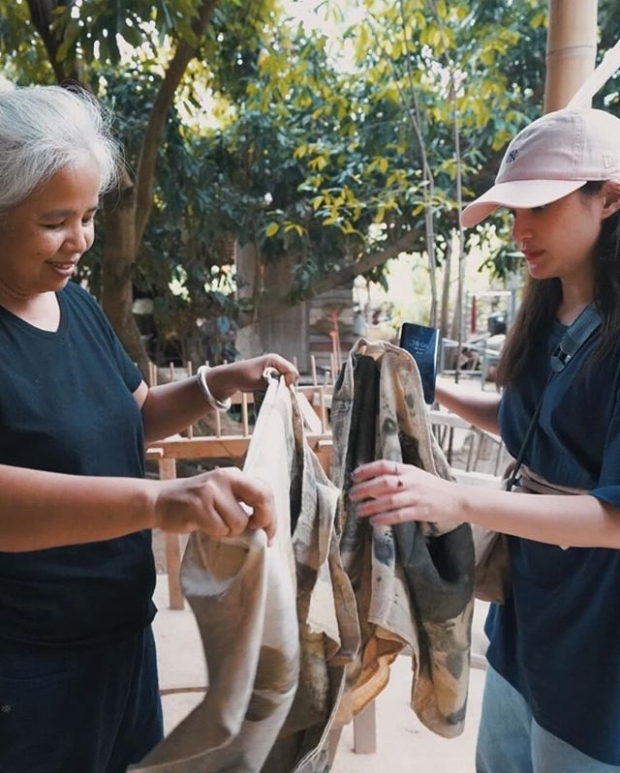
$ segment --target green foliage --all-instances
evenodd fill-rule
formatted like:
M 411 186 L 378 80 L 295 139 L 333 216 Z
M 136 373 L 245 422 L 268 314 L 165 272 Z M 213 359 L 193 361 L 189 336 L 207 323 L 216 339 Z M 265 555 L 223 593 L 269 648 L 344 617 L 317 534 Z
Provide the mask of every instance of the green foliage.
M 54 29 L 62 43 L 59 50 L 59 60 L 78 59 L 87 63 L 98 62 L 117 65 L 121 59 L 121 43 L 136 49 L 151 45 L 153 52 L 166 34 L 193 43 L 197 42 L 191 26 L 191 21 L 197 17 L 200 0 L 159 0 L 153 3 L 142 0 L 127 0 L 112 2 L 108 0 L 82 0 L 82 2 L 58 3 L 55 16 Z
M 36 33 L 32 24 L 27 3 L 11 0 L 3 0 L 0 4 L 0 49 L 3 59 L 3 76 L 17 83 L 39 82 L 52 81 L 53 77 L 42 40 Z
M 292 300 L 308 296 L 317 284 L 362 265 L 366 276 L 382 281 L 382 256 L 403 243 L 410 250 L 424 251 L 428 212 L 433 214 L 439 260 L 457 227 L 459 172 L 465 182 L 463 198 L 468 201 L 492 182 L 505 144 L 519 128 L 542 111 L 547 17 L 538 0 L 359 0 L 355 23 L 348 24 L 340 3 L 324 2 L 340 31 L 338 47 L 326 34 L 285 22 L 276 0 L 220 0 L 205 34 L 198 41 L 193 30 L 200 0 L 51 0 L 47 3 L 0 0 L 0 38 L 6 75 L 19 83 L 50 82 L 62 77 L 78 77 L 114 110 L 131 175 L 137 174 L 145 129 L 176 47 L 183 41 L 198 45 L 198 57 L 188 66 L 169 113 L 158 150 L 152 209 L 131 277 L 137 293 L 156 298 L 158 319 L 179 331 L 199 319 L 223 340 L 213 357 L 222 356 L 238 310 L 233 301 L 232 244 L 257 243 L 264 263 L 285 258 L 293 265 Z M 620 13 L 614 0 L 600 0 L 601 51 L 620 38 Z M 95 290 L 100 286 L 104 236 L 83 266 Z M 51 40 L 42 41 L 40 13 L 52 8 Z M 619 103 L 617 79 L 600 98 L 612 106 Z M 498 275 L 508 270 L 506 253 L 493 259 Z M 473 247 L 486 237 L 484 230 L 469 236 Z
M 236 309 L 233 301 L 230 272 L 225 267 L 232 262 L 232 236 L 222 230 L 221 214 L 225 207 L 221 199 L 220 170 L 213 156 L 213 146 L 199 135 L 186 131 L 178 106 L 173 106 L 168 117 L 165 134 L 159 146 L 153 209 L 135 266 L 133 284 L 137 296 L 155 298 L 155 321 L 159 330 L 165 330 L 169 341 L 183 341 L 189 351 L 177 351 L 176 358 L 209 359 L 215 365 L 223 359 L 234 359 L 234 349 L 229 340 Z M 111 72 L 101 70 L 101 80 L 107 85 L 102 100 L 109 105 L 116 117 L 116 134 L 123 143 L 128 159 L 137 159 L 141 134 L 161 82 L 159 74 L 131 65 L 122 70 L 118 66 Z M 81 263 L 81 270 L 87 272 L 94 292 L 99 293 L 105 229 L 103 222 L 99 227 L 100 237 Z M 171 284 L 178 290 L 171 293 Z
M 534 45 L 536 36 L 544 53 L 544 29 L 534 2 L 478 3 L 473 11 L 469 2 L 433 3 L 409 0 L 398 3 L 366 2 L 366 21 L 344 30 L 342 35 L 354 52 L 354 63 L 343 69 L 330 60 L 328 41 L 321 33 L 280 34 L 265 42 L 256 79 L 248 83 L 247 97 L 237 123 L 229 134 L 237 156 L 246 158 L 246 180 L 256 181 L 273 203 L 265 224 L 263 210 L 256 213 L 262 221 L 263 251 L 269 256 L 296 251 L 299 257 L 294 298 L 309 293 L 317 278 L 385 249 L 409 234 L 413 236 L 410 249 L 425 250 L 425 212 L 431 207 L 438 220 L 439 249 L 455 228 L 457 216 L 454 123 L 457 116 L 463 157 L 459 160 L 466 178 L 476 180 L 487 162 L 494 171 L 499 150 L 536 109 L 534 81 L 541 75 L 536 60 L 525 69 L 521 55 Z M 431 191 L 423 174 L 424 151 L 434 178 Z

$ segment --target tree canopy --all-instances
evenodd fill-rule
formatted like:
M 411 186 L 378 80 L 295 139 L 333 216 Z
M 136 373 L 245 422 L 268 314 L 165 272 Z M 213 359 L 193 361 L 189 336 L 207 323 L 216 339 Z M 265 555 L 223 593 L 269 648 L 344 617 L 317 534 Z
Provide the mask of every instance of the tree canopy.
M 146 369 L 146 353 L 131 310 L 135 295 L 153 297 L 159 323 L 189 340 L 197 332 L 196 319 L 209 331 L 213 359 L 231 356 L 234 326 L 278 311 L 306 297 L 362 275 L 381 280 L 384 262 L 404 251 L 424 252 L 432 262 L 445 260 L 458 226 L 459 205 L 490 184 L 503 148 L 514 132 L 542 111 L 547 14 L 536 0 L 365 0 L 355 22 L 348 24 L 337 3 L 322 3 L 330 9 L 327 22 L 338 36 L 288 21 L 277 0 L 128 0 L 122 4 L 99 0 L 0 0 L 0 39 L 7 77 L 20 84 L 78 81 L 114 110 L 117 132 L 126 147 L 127 171 L 122 190 L 106 200 L 102 236 L 83 268 L 129 352 Z M 272 263 L 285 260 L 292 280 L 284 287 L 261 287 L 241 300 L 234 270 L 235 246 L 254 245 L 257 276 Z M 620 14 L 612 0 L 600 0 L 601 54 L 620 36 Z M 620 103 L 612 83 L 601 97 L 612 110 Z M 506 249 L 494 257 L 497 272 L 504 271 L 510 256 Z M 484 228 L 468 237 L 475 242 L 486 237 Z

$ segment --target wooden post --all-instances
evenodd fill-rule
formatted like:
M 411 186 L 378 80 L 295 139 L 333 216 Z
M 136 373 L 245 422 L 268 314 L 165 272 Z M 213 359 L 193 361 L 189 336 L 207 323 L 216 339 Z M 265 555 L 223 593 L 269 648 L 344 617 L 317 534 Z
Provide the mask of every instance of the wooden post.
M 184 599 L 180 583 L 180 569 L 181 559 L 180 540 L 179 535 L 166 532 L 164 534 L 166 567 L 168 578 L 169 600 L 169 608 L 175 610 L 182 610 L 184 607 Z M 163 458 L 158 461 L 159 467 L 159 475 L 160 479 L 176 479 L 176 460 Z
M 326 403 L 325 387 L 320 385 L 319 390 L 319 405 L 320 407 L 319 414 L 321 422 L 321 433 L 328 433 L 328 417 Z
M 250 433 L 249 421 L 248 408 L 248 397 L 247 393 L 243 392 L 241 396 L 241 409 L 242 427 L 242 431 L 243 437 L 248 437 Z
M 193 367 L 191 361 L 187 361 L 186 368 L 188 378 L 193 375 Z M 187 429 L 187 435 L 190 439 L 194 437 L 193 425 L 190 425 Z
M 545 113 L 563 108 L 594 69 L 597 47 L 597 0 L 549 0 L 549 20 L 547 42 L 547 65 L 544 107 Z
M 376 705 L 373 699 L 354 719 L 353 727 L 354 733 L 354 751 L 359 754 L 375 754 L 377 749 L 376 732 Z

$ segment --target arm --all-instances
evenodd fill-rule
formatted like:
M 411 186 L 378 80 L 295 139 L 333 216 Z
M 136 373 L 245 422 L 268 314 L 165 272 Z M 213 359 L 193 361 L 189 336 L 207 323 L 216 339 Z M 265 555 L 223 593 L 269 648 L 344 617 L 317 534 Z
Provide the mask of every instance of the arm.
M 90 477 L 51 473 L 0 465 L 0 551 L 19 552 L 98 541 L 123 536 L 142 529 L 158 527 L 166 531 L 181 533 L 199 529 L 215 539 L 242 533 L 247 528 L 255 529 L 264 528 L 271 539 L 275 531 L 275 518 L 272 493 L 265 483 L 252 478 L 236 468 L 218 469 L 195 477 L 166 481 L 125 478 Z M 238 502 L 244 502 L 254 511 L 250 519 Z
M 501 396 L 495 393 L 479 391 L 475 392 L 456 388 L 452 388 L 437 384 L 435 394 L 437 401 L 449 410 L 480 429 L 499 435 L 499 429 L 497 419 L 497 414 Z
M 150 388 L 142 381 L 134 395 L 142 411 L 145 439 L 147 444 L 174 434 L 186 428 L 210 411 L 214 410 L 206 401 L 194 376 L 182 380 Z M 239 391 L 249 392 L 262 388 L 266 385 L 263 375 L 266 368 L 275 368 L 285 378 L 287 385 L 292 383 L 298 378 L 298 372 L 291 363 L 275 354 L 268 354 L 263 356 L 226 365 L 217 366 L 209 370 L 207 376 L 207 383 L 211 392 L 215 398 L 222 401 Z
M 575 547 L 602 547 L 620 549 L 620 508 L 610 506 L 590 495 L 524 495 L 489 488 L 456 484 L 442 479 L 412 466 L 383 460 L 359 467 L 354 473 L 354 485 L 350 491 L 351 500 L 358 503 L 356 512 L 361 517 L 370 517 L 376 524 L 393 524 L 409 521 L 468 522 L 511 535 L 551 544 Z
M 516 495 L 509 492 L 485 489 L 484 494 L 471 486 L 460 486 L 458 495 L 463 508 L 461 517 L 470 522 L 515 536 L 555 545 L 559 544 L 569 547 L 599 547 L 620 549 L 620 509 L 607 505 L 592 495 Z

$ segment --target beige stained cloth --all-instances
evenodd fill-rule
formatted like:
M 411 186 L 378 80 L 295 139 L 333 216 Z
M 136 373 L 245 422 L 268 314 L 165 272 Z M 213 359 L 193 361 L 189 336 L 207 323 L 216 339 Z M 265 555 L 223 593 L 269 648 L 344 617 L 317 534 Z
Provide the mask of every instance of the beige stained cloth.
M 274 490 L 278 523 L 275 545 L 268 548 L 263 530 L 216 542 L 198 533 L 192 534 L 183 560 L 181 576 L 183 590 L 197 619 L 208 667 L 210 687 L 202 703 L 132 771 L 142 773 L 213 773 L 217 772 L 322 773 L 327 770 L 327 739 L 344 686 L 345 664 L 353 658 L 359 645 L 359 629 L 354 594 L 340 561 L 335 521 L 340 493 L 327 478 L 303 436 L 303 424 L 294 394 L 283 382 L 271 381 L 258 416 L 244 468 L 247 473 L 268 481 Z
M 181 579 L 183 590 L 197 619 L 209 672 L 209 688 L 201 704 L 133 770 L 143 773 L 215 773 L 219 771 L 259 771 L 268 755 L 291 707 L 297 687 L 299 670 L 299 640 L 296 614 L 295 579 L 290 538 L 289 481 L 285 475 L 273 475 L 276 460 L 289 458 L 285 445 L 288 434 L 277 423 L 289 420 L 290 400 L 282 399 L 279 383 L 272 382 L 266 398 L 266 411 L 258 416 L 257 429 L 261 437 L 260 423 L 269 421 L 273 434 L 271 448 L 251 443 L 244 468 L 250 474 L 267 480 L 274 486 L 278 523 L 275 544 L 268 548 L 264 530 L 249 531 L 238 537 L 215 541 L 198 532 L 192 533 L 182 562 Z M 269 411 L 277 402 L 283 410 Z
M 380 693 L 389 680 L 390 665 L 399 653 L 412 652 L 411 704 L 418 717 L 430 730 L 445 737 L 457 737 L 463 730 L 469 682 L 469 668 L 473 606 L 474 552 L 470 526 L 458 523 L 407 523 L 396 526 L 373 526 L 364 519 L 359 519 L 347 495 L 351 484 L 350 473 L 359 464 L 380 458 L 416 466 L 442 478 L 452 480 L 452 472 L 433 434 L 417 365 L 408 352 L 385 342 L 370 342 L 359 338 L 348 357 L 332 398 L 332 424 L 334 439 L 332 479 L 342 490 L 342 523 L 341 556 L 355 590 L 362 629 L 362 650 L 349 670 L 349 711 L 355 715 Z

